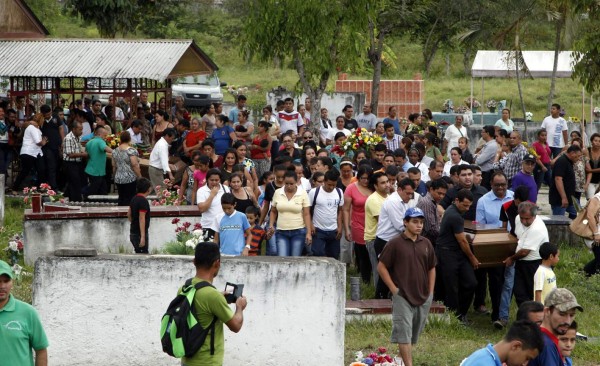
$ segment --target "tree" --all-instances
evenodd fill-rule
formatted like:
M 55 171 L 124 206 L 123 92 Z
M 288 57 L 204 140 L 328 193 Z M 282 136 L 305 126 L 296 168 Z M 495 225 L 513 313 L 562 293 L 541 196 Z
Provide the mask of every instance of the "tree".
M 98 31 L 102 37 L 111 38 L 115 38 L 117 34 L 126 35 L 135 32 L 140 24 L 151 25 L 159 31 L 161 26 L 167 23 L 172 19 L 177 19 L 178 13 L 184 13 L 180 10 L 189 3 L 189 0 L 112 0 L 66 0 L 65 7 L 72 15 L 79 16 L 86 21 L 96 24 Z
M 575 42 L 574 47 L 576 54 L 576 60 L 574 63 L 574 69 L 573 78 L 578 80 L 583 85 L 587 92 L 592 93 L 597 92 L 600 88 L 600 65 L 597 60 L 600 60 L 600 49 L 598 46 L 598 40 L 600 36 L 600 4 L 594 0 L 583 0 L 577 3 L 574 11 L 585 12 L 585 16 L 582 19 L 585 29 L 580 38 Z
M 501 0 L 493 3 L 489 3 L 484 9 L 485 13 L 479 21 L 472 23 L 470 29 L 461 35 L 460 39 L 467 44 L 471 42 L 490 40 L 497 49 L 509 51 L 507 60 L 505 60 L 506 64 L 515 68 L 517 83 L 523 118 L 525 119 L 526 111 L 523 98 L 521 83 L 522 74 L 526 76 L 530 76 L 527 66 L 523 57 L 522 48 L 522 38 L 526 33 L 527 28 L 532 21 L 539 18 L 539 7 L 536 0 Z M 525 123 L 525 134 L 527 131 L 527 123 Z M 493 14 L 502 14 L 502 16 L 493 16 Z
M 311 114 L 316 119 L 320 114 L 320 102 L 330 77 L 339 70 L 360 64 L 364 47 L 361 43 L 361 37 L 356 37 L 355 33 L 366 34 L 364 15 L 365 4 L 369 0 L 347 0 L 329 1 L 325 3 L 321 0 L 289 1 L 282 2 L 277 0 L 247 0 L 239 4 L 246 10 L 245 20 L 240 42 L 242 53 L 251 54 L 266 62 L 278 58 L 282 60 L 291 59 L 299 77 L 299 83 L 303 91 L 313 100 Z M 312 123 L 313 128 L 317 134 L 320 123 Z

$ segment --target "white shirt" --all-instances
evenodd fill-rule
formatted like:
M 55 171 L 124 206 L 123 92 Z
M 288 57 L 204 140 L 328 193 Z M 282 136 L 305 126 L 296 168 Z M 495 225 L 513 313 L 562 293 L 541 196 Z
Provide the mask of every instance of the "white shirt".
M 131 127 L 128 130 L 127 128 L 127 132 L 129 132 L 131 137 L 131 141 L 136 144 L 142 144 L 143 140 L 142 139 L 141 131 L 137 134 L 135 134 Z
M 568 130 L 567 123 L 565 119 L 561 117 L 555 118 L 548 116 L 544 118 L 542 123 L 541 128 L 545 129 L 547 133 L 547 140 L 548 146 L 552 147 L 561 148 L 565 146 L 565 143 L 562 132 Z
M 37 157 L 38 155 L 43 156 L 41 146 L 36 145 L 42 141 L 42 133 L 40 129 L 33 125 L 29 125 L 25 130 L 23 137 L 23 141 L 22 146 L 20 152 L 21 155 L 27 155 Z
M 169 161 L 169 145 L 167 141 L 162 137 L 155 145 L 152 150 L 150 155 L 149 164 L 151 166 L 163 170 L 164 174 L 170 172 Z
M 224 214 L 221 204 L 221 198 L 224 193 L 230 192 L 230 189 L 226 186 L 220 185 L 220 189 L 213 199 L 210 206 L 207 211 L 203 212 L 201 215 L 200 221 L 202 228 L 207 229 L 205 228 L 211 229 L 217 231 L 217 227 L 215 225 L 216 219 L 219 215 Z M 210 195 L 210 188 L 208 188 L 208 184 L 198 189 L 196 198 L 197 200 L 196 204 L 202 202 L 206 201 Z
M 125 120 L 125 116 L 121 108 L 117 106 L 114 107 L 115 113 L 115 120 L 120 121 L 121 121 Z M 106 106 L 105 105 L 102 109 L 102 111 L 106 116 L 105 108 L 106 110 Z M 111 117 L 113 116 L 109 116 L 107 117 Z
M 377 117 L 372 113 L 367 114 L 361 113 L 356 118 L 359 127 L 364 128 L 365 128 L 370 131 L 371 131 L 375 130 L 377 122 Z
M 316 228 L 326 231 L 332 231 L 337 229 L 338 225 L 337 220 L 339 208 L 340 210 L 344 203 L 344 194 L 337 186 L 332 192 L 326 192 L 324 188 L 320 186 L 319 193 L 317 196 L 312 219 L 313 219 L 313 223 Z M 315 198 L 314 198 L 317 188 L 312 188 L 309 193 L 309 204 L 313 205 Z
M 424 163 L 421 161 L 422 162 L 418 162 L 414 167 L 418 168 L 420 170 L 421 174 L 421 180 L 425 183 L 427 183 L 430 179 L 428 172 L 429 174 L 429 168 L 428 170 L 429 165 Z
M 524 260 L 528 261 L 541 259 L 539 253 L 539 249 L 542 244 L 549 241 L 549 237 L 547 229 L 543 221 L 540 216 L 536 216 L 532 224 L 528 228 L 522 224 L 519 215 L 515 220 L 515 233 L 518 239 L 518 244 L 515 253 L 522 249 L 530 250 L 529 254 L 519 260 Z
M 335 127 L 330 129 L 329 130 L 329 136 L 326 138 L 328 139 L 332 141 L 332 142 L 335 141 L 335 135 L 339 132 L 343 132 L 346 136 L 347 138 L 351 133 L 351 131 L 345 128 L 341 130 L 337 129 L 337 127 Z
M 450 171 L 453 165 L 458 165 L 469 164 L 461 159 L 459 163 L 457 164 L 453 164 L 451 160 L 447 161 L 444 166 L 443 175 L 444 176 L 450 176 Z
M 403 202 L 397 191 L 389 195 L 386 199 L 383 204 L 380 212 L 378 226 L 377 225 L 376 237 L 386 241 L 388 241 L 399 234 L 404 231 L 404 224 L 403 220 L 406 210 L 411 207 L 415 207 L 418 200 L 416 197 L 412 199 L 407 203 Z M 419 196 L 417 193 L 415 196 Z
M 461 125 L 460 130 L 453 124 L 448 127 L 443 138 L 448 141 L 446 150 L 448 157 L 452 148 L 458 146 L 458 139 L 461 137 L 467 137 L 467 128 Z
M 308 193 L 312 188 L 310 181 L 306 178 L 304 177 L 300 177 L 300 180 L 298 186 L 301 187 Z

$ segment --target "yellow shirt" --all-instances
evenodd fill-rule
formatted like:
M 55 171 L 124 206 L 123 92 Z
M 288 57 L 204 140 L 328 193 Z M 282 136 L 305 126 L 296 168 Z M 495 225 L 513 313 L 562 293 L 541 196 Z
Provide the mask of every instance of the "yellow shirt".
M 541 264 L 536 271 L 534 278 L 534 287 L 533 296 L 534 300 L 536 291 L 541 291 L 541 302 L 543 303 L 546 297 L 553 289 L 557 287 L 556 280 L 556 276 L 552 269 Z
M 293 230 L 305 228 L 302 210 L 305 207 L 310 207 L 307 192 L 303 189 L 297 188 L 293 197 L 289 200 L 286 195 L 283 187 L 275 191 L 272 202 L 271 201 L 272 207 L 276 208 L 278 213 L 277 222 L 277 230 Z
M 370 241 L 375 240 L 378 222 L 378 217 L 380 213 L 383 203 L 387 197 L 387 194 L 385 197 L 374 191 L 367 199 L 365 203 L 365 222 L 364 241 Z

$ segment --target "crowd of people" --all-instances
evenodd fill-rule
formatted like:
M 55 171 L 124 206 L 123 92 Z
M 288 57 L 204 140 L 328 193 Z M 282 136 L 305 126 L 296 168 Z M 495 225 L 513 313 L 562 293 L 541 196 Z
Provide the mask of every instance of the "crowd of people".
M 147 253 L 150 210 L 146 197 L 153 191 L 181 179 L 178 200 L 199 208 L 204 240 L 217 242 L 223 255 L 324 256 L 355 263 L 364 282 L 374 282 L 377 298 L 392 298 L 402 321 L 393 332 L 406 364 L 433 300 L 440 300 L 466 325 L 469 309 L 489 315 L 495 328 L 506 328 L 513 294 L 518 306 L 534 299 L 543 302 L 552 289 L 543 288 L 547 282 L 556 288 L 556 280 L 549 269 L 558 258 L 536 204 L 542 183 L 550 185 L 549 201 L 553 214 L 575 216 L 575 204 L 584 194 L 594 208 L 600 205 L 600 134 L 591 135 L 588 147 L 577 130 L 568 137 L 566 121 L 559 115 L 560 106 L 555 104 L 537 134 L 537 141 L 526 147 L 506 108 L 495 126 L 484 126 L 472 152 L 462 114 L 443 131 L 435 124 L 430 110 L 409 115 L 407 121 L 398 117 L 393 106 L 383 121 L 378 120 L 367 103 L 356 117 L 352 106 L 346 105 L 332 123 L 325 107 L 318 116 L 311 116 L 311 99 L 295 107 L 292 97 L 264 107 L 259 122 L 252 123 L 242 94 L 228 116 L 222 114 L 222 105 L 210 105 L 198 118 L 185 111 L 182 98 L 176 98 L 174 107 L 167 111 L 164 97 L 154 104 L 142 92 L 135 111 L 111 98 L 104 108 L 99 100 L 81 99 L 71 104 L 67 120 L 64 116 L 64 106 L 42 105 L 38 113 L 22 98 L 0 104 L 0 174 L 6 174 L 14 155 L 18 155 L 20 170 L 11 187 L 16 194 L 28 178 L 64 191 L 71 201 L 81 201 L 94 194 L 108 194 L 110 182 L 116 185 L 120 205 L 130 205 L 131 239 L 137 253 Z M 496 266 L 481 268 L 464 228 L 465 219 L 504 228 L 519 241 L 515 253 Z M 367 150 L 357 149 L 343 156 L 336 150 L 357 127 L 380 135 L 383 142 Z M 597 216 L 589 217 L 595 238 L 589 244 L 595 258 L 584 268 L 589 276 L 600 271 L 600 224 Z M 152 146 L 148 171 L 149 181 L 141 177 L 138 151 L 132 144 Z M 120 135 L 120 145 L 111 149 L 105 139 L 112 133 Z M 107 170 L 107 153 L 111 153 L 112 171 Z M 514 324 L 526 333 L 528 324 Z M 491 311 L 484 305 L 489 292 Z M 510 330 L 505 343 L 514 340 Z

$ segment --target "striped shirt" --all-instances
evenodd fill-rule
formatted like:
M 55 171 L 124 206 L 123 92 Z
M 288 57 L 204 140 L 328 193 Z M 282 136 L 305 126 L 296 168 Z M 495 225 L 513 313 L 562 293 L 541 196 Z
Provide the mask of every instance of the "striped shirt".
M 400 148 L 402 137 L 401 135 L 395 134 L 393 138 L 391 140 L 386 136 L 385 135 L 384 140 L 388 150 L 393 151 L 394 151 Z
M 256 256 L 260 254 L 260 248 L 261 242 L 265 239 L 266 231 L 260 226 L 256 225 L 251 228 L 251 243 L 250 245 L 251 247 L 249 251 L 249 256 Z

